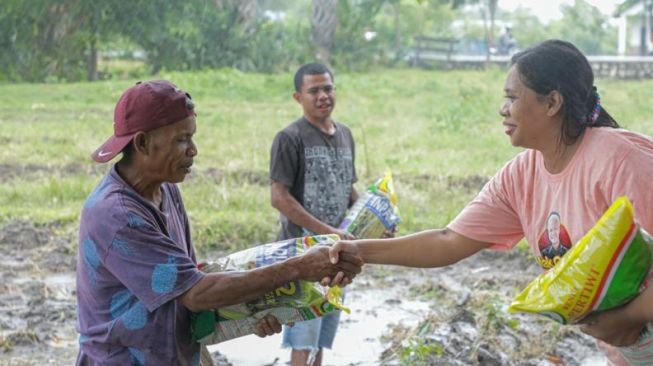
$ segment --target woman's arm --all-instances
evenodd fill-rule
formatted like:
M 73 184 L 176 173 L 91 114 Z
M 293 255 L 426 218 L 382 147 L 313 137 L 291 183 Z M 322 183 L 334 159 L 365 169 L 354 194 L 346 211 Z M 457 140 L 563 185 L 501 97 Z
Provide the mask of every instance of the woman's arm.
M 331 248 L 330 255 L 333 263 L 337 263 L 341 251 L 361 256 L 364 262 L 370 264 L 389 264 L 413 267 L 441 267 L 455 263 L 476 253 L 488 247 L 490 243 L 481 242 L 463 236 L 445 228 L 436 230 L 428 230 L 405 236 L 387 239 L 371 239 L 347 241 L 340 241 Z

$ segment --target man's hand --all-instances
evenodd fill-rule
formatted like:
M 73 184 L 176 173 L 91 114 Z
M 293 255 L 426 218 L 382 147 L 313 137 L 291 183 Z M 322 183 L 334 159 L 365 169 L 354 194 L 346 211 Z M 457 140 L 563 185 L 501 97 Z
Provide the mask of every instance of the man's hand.
M 299 269 L 301 278 L 311 281 L 316 281 L 320 280 L 322 284 L 326 285 L 328 284 L 332 286 L 350 283 L 357 274 L 361 272 L 361 268 L 363 264 L 362 259 L 357 255 L 346 253 L 340 256 L 340 260 L 335 263 L 330 259 L 329 251 L 329 247 L 318 245 L 308 250 L 305 254 L 300 257 L 300 265 Z M 325 278 L 330 280 L 325 284 Z
M 278 333 L 281 331 L 281 325 L 278 321 L 277 318 L 271 315 L 266 315 L 265 317 L 259 320 L 256 324 L 254 333 L 258 336 L 263 338 L 264 337 Z
M 614 346 L 622 347 L 626 346 L 630 346 L 636 343 L 642 331 L 646 324 L 635 321 L 627 314 L 627 305 L 622 307 L 595 313 L 588 316 L 581 322 L 581 331 Z
M 329 250 L 329 255 L 331 263 L 338 265 L 353 261 L 359 262 L 362 267 L 363 261 L 359 254 L 357 246 L 351 241 L 340 240 L 333 246 Z M 332 276 L 323 278 L 320 283 L 325 286 L 327 285 L 332 286 L 345 286 L 351 283 L 354 277 L 348 277 L 344 272 L 339 272 L 336 276 Z

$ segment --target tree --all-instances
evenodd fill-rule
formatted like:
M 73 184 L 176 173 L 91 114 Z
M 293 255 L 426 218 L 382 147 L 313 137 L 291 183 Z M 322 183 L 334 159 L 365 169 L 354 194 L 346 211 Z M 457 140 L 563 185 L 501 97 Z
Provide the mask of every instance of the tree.
M 490 50 L 494 43 L 494 36 L 495 20 L 498 3 L 498 0 L 449 0 L 449 1 L 454 9 L 459 9 L 466 5 L 476 5 L 480 6 L 480 12 L 483 20 L 486 46 L 486 61 L 490 62 Z M 489 27 L 488 24 L 488 17 L 489 19 Z
M 42 81 L 49 77 L 66 80 L 76 80 L 82 77 L 88 60 L 85 56 L 87 45 L 85 35 L 80 31 L 84 26 L 84 22 L 77 17 L 76 9 L 80 4 L 76 1 L 64 1 L 36 0 L 28 2 L 17 0 L 6 0 L 0 11 L 2 21 L 0 25 L 0 42 L 3 46 L 3 52 L 0 58 L 0 63 L 5 71 L 1 77 L 8 80 L 17 81 Z
M 250 47 L 247 39 L 256 29 L 256 16 L 249 12 L 256 12 L 256 1 L 214 0 L 190 0 L 180 1 L 158 0 L 132 0 L 133 6 L 123 16 L 124 26 L 121 34 L 146 52 L 151 72 L 155 74 L 163 69 L 178 70 L 199 69 L 205 67 L 214 67 L 235 66 L 239 56 L 245 57 Z
M 331 50 L 333 46 L 333 42 L 336 29 L 338 25 L 338 20 L 336 11 L 338 4 L 338 0 L 313 0 L 312 4 L 311 29 L 311 37 L 316 49 L 316 58 L 328 64 L 331 62 Z
M 124 8 L 119 0 L 106 0 L 99 2 L 91 0 L 34 0 L 29 2 L 18 0 L 5 0 L 0 11 L 0 41 L 5 51 L 0 58 L 0 65 L 7 71 L 0 78 L 16 81 L 42 81 L 52 78 L 69 81 L 79 80 L 85 77 L 89 80 L 97 80 L 98 45 L 116 35 L 124 27 Z
M 334 48 L 337 63 L 353 70 L 358 65 L 368 65 L 374 62 L 374 59 L 378 57 L 379 53 L 383 52 L 383 46 L 378 43 L 375 37 L 370 38 L 366 38 L 366 32 L 373 32 L 376 27 L 376 17 L 383 6 L 386 2 L 385 0 L 341 0 L 338 2 L 337 13 L 339 24 L 336 33 Z
M 549 38 L 553 37 L 567 40 L 573 43 L 586 54 L 616 54 L 616 29 L 611 26 L 608 21 L 608 16 L 603 15 L 597 8 L 589 4 L 583 0 L 575 0 L 572 5 L 561 5 L 562 18 L 549 24 L 547 31 Z
M 525 48 L 535 45 L 551 37 L 551 35 L 546 32 L 546 26 L 540 22 L 539 18 L 533 14 L 526 8 L 521 7 L 510 13 L 510 18 L 513 28 L 518 31 L 514 32 L 514 34 L 518 47 Z
M 374 19 L 387 0 L 313 0 L 312 5 L 311 28 L 311 39 L 316 51 L 316 58 L 327 64 L 341 64 L 350 69 L 356 64 L 366 63 L 375 52 L 375 46 L 364 39 L 364 33 L 374 28 Z
M 256 18 L 258 17 L 260 10 L 258 0 L 215 0 L 219 10 L 234 11 L 237 13 L 238 17 L 236 21 L 240 26 L 245 34 L 252 34 L 256 29 Z
M 118 0 L 105 0 L 101 1 L 87 0 L 75 0 L 70 2 L 70 15 L 74 21 L 71 27 L 71 33 L 74 33 L 80 40 L 85 50 L 86 60 L 87 80 L 93 81 L 98 79 L 98 48 L 100 43 L 109 39 L 113 36 L 119 34 L 124 25 L 123 16 L 123 11 Z
M 416 35 L 440 36 L 449 37 L 453 36 L 450 25 L 455 16 L 456 12 L 447 1 L 433 0 L 418 1 L 414 0 L 386 0 L 382 2 L 364 4 L 363 2 L 351 2 L 354 12 L 359 12 L 363 15 L 358 24 L 358 30 L 352 30 L 347 33 L 339 29 L 337 33 L 337 41 L 335 45 L 338 54 L 343 55 L 355 65 L 387 62 L 390 66 L 403 59 L 408 48 L 412 47 Z M 370 37 L 366 40 L 362 37 L 366 30 L 373 31 L 374 38 Z M 344 8 L 340 11 L 351 17 L 352 8 Z M 341 45 L 340 37 L 345 38 L 345 44 Z M 345 45 L 350 49 L 345 49 Z
M 489 30 L 486 26 L 486 42 L 487 46 L 486 55 L 486 61 L 489 62 L 490 60 L 490 47 L 494 45 L 495 20 L 496 13 L 498 0 L 484 0 L 484 6 L 487 10 L 489 14 L 490 22 Z

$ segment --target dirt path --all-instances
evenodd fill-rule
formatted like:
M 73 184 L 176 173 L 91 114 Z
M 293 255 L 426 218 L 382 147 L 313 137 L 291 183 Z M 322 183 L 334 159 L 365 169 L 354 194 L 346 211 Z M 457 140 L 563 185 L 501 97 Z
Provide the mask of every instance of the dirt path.
M 600 364 L 593 341 L 572 327 L 561 327 L 546 319 L 525 315 L 508 315 L 505 309 L 516 290 L 521 288 L 539 272 L 530 257 L 519 251 L 508 253 L 484 252 L 449 268 L 423 270 L 384 266 L 368 266 L 349 291 L 347 304 L 354 310 L 352 315 L 344 316 L 333 351 L 326 354 L 325 365 L 550 365 L 587 366 Z M 0 226 L 0 365 L 74 365 L 78 345 L 74 327 L 76 316 L 74 292 L 75 254 L 70 245 L 74 240 L 71 234 L 56 234 L 56 227 L 36 227 L 29 222 L 13 221 Z M 287 352 L 279 349 L 280 338 L 261 339 L 250 337 L 211 347 L 220 365 L 249 366 L 286 364 Z

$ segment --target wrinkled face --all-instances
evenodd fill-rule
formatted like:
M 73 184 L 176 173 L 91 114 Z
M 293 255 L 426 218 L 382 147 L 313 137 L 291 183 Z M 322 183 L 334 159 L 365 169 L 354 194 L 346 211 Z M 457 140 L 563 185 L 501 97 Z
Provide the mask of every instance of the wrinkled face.
M 335 106 L 336 99 L 335 92 L 335 87 L 329 73 L 325 73 L 320 75 L 304 75 L 301 91 L 293 93 L 293 97 L 301 104 L 305 115 L 308 119 L 314 122 L 324 120 L 329 118 Z
M 147 164 L 144 170 L 151 176 L 153 180 L 164 182 L 177 183 L 181 182 L 185 179 L 186 175 L 190 173 L 194 158 L 198 152 L 197 148 L 192 139 L 196 131 L 196 124 L 195 117 L 191 116 L 183 120 L 154 130 L 147 133 L 150 140 L 149 149 L 149 154 L 147 158 Z
M 547 108 L 546 103 L 542 100 L 538 99 L 538 95 L 531 89 L 524 85 L 520 79 L 516 64 L 509 71 L 504 87 L 505 97 L 505 101 L 500 110 L 500 115 L 504 118 L 503 123 L 505 127 L 505 132 L 510 138 L 512 145 L 527 148 L 538 148 L 543 142 L 543 136 L 548 136 L 544 131 L 551 127 L 546 118 Z
M 559 217 L 555 215 L 550 215 L 547 225 L 547 228 L 549 240 L 553 246 L 556 250 L 560 245 L 559 237 L 560 235 L 560 221 Z

